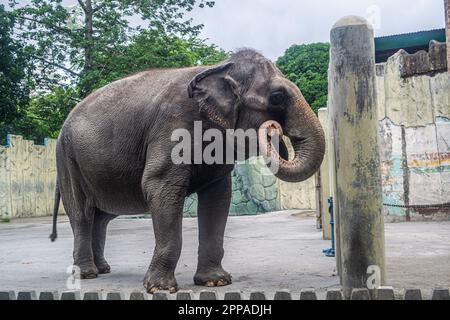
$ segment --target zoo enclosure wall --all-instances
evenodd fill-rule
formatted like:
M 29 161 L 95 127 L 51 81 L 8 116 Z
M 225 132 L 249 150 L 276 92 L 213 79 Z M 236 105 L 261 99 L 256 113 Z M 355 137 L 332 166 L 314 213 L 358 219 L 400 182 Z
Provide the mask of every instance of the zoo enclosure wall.
M 411 55 L 401 49 L 385 63 L 376 65 L 376 87 L 378 107 L 379 137 L 383 193 L 384 213 L 388 221 L 393 221 L 420 218 L 431 215 L 449 217 L 450 207 L 427 208 L 428 205 L 450 204 L 450 74 L 447 70 L 447 55 L 446 44 L 432 41 L 428 52 L 422 51 Z M 328 206 L 326 199 L 333 194 L 331 189 L 333 177 L 329 172 L 334 165 L 332 157 L 329 153 L 331 137 L 328 111 L 325 107 L 319 111 L 319 118 L 326 132 L 327 154 L 321 168 L 322 212 L 327 212 Z M 329 214 L 323 215 L 324 237 L 329 239 Z M 417 208 L 407 208 L 410 206 L 417 206 Z

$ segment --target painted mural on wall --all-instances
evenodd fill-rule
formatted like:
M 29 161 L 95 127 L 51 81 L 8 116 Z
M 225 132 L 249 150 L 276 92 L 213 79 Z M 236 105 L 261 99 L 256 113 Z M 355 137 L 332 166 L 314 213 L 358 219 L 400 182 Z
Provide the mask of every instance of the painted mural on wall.
M 381 153 L 384 203 L 403 206 L 418 205 L 432 205 L 450 203 L 450 73 L 442 71 L 430 70 L 421 70 L 414 74 L 414 59 L 423 59 L 424 52 L 411 56 L 402 50 L 388 60 L 387 64 L 377 65 L 378 114 L 380 122 L 379 126 Z M 419 213 L 402 208 L 386 206 L 386 215 L 398 216 L 413 215 Z M 430 61 L 441 60 L 434 57 L 430 57 Z M 430 52 L 439 52 L 439 50 L 430 50 Z M 444 45 L 433 43 L 433 46 Z M 405 68 L 404 63 L 409 63 Z

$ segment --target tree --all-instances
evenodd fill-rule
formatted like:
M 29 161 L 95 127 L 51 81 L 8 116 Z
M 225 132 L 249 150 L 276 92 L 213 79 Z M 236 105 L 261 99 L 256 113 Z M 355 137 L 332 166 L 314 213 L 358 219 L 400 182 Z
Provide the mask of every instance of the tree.
M 102 66 L 99 70 L 93 71 L 88 75 L 92 78 L 91 82 L 94 89 L 133 73 L 152 68 L 176 68 L 193 66 L 214 64 L 224 60 L 229 56 L 228 53 L 220 49 L 213 45 L 208 45 L 197 38 L 193 37 L 187 40 L 177 36 L 171 35 L 161 31 L 149 30 L 144 30 L 132 38 L 130 44 L 119 47 L 114 55 L 106 55 L 97 58 L 97 63 Z
M 131 25 L 130 17 L 139 17 L 145 25 L 144 29 L 182 37 L 196 37 L 203 25 L 194 25 L 192 21 L 184 18 L 186 12 L 190 11 L 197 5 L 201 7 L 214 6 L 214 1 L 200 0 L 78 0 L 78 7 L 70 9 L 63 6 L 61 0 L 31 0 L 29 5 L 20 6 L 16 0 L 10 0 L 10 5 L 14 8 L 13 13 L 16 19 L 17 36 L 26 41 L 29 54 L 37 67 L 36 78 L 41 87 L 52 88 L 52 85 L 71 84 L 75 83 L 80 89 L 80 93 L 83 98 L 93 90 L 95 82 L 100 81 L 95 75 L 99 76 L 105 67 L 105 58 L 122 54 L 121 49 L 129 43 L 132 37 L 139 33 L 144 27 Z
M 327 74 L 329 62 L 329 53 L 330 45 L 327 43 L 312 43 L 314 44 L 295 45 L 291 46 L 277 61 L 277 65 L 286 76 L 300 88 L 306 99 L 313 109 L 317 114 L 319 108 L 326 107 L 327 101 L 328 83 Z
M 148 31 L 140 34 L 133 39 L 131 44 L 122 48 L 120 55 L 106 57 L 101 71 L 92 71 L 88 76 L 93 77 L 92 85 L 94 89 L 99 88 L 113 81 L 124 77 L 132 73 L 155 67 L 183 67 L 220 62 L 228 57 L 228 54 L 212 45 L 207 45 L 198 39 L 186 40 L 161 33 Z M 57 138 L 60 130 L 67 116 L 78 101 L 75 97 L 79 96 L 78 88 L 70 87 L 66 88 L 55 86 L 51 92 L 38 94 L 31 98 L 23 112 L 23 116 L 14 121 L 14 125 L 9 127 L 10 132 L 19 133 L 28 139 L 41 143 L 45 137 Z M 97 60 L 99 64 L 102 60 Z
M 5 10 L 3 5 L 0 5 L 0 97 L 0 135 L 3 140 L 6 133 L 12 129 L 14 120 L 20 117 L 23 110 L 27 104 L 31 87 L 31 83 L 27 71 L 28 64 L 24 52 L 24 48 L 12 40 L 14 21 L 13 17 Z
M 56 138 L 67 115 L 77 102 L 94 90 L 127 75 L 150 68 L 161 67 L 184 67 L 202 64 L 212 64 L 226 59 L 229 54 L 213 45 L 208 45 L 197 37 L 202 25 L 194 25 L 192 21 L 184 19 L 185 12 L 192 10 L 196 4 L 201 7 L 214 5 L 214 1 L 198 0 L 151 0 L 141 1 L 80 0 L 77 7 L 64 7 L 61 0 L 31 0 L 27 6 L 11 0 L 11 10 L 7 12 L 3 10 L 0 23 L 2 56 L 3 67 L 8 66 L 17 73 L 8 73 L 9 96 L 2 87 L 0 98 L 10 97 L 8 107 L 1 110 L 10 110 L 8 119 L 2 115 L 0 133 L 2 138 L 8 133 L 20 134 L 41 144 L 44 137 Z M 25 73 L 33 76 L 34 90 L 30 100 L 30 90 L 23 90 L 23 99 L 19 99 L 18 85 L 23 85 Z M 146 23 L 145 27 L 131 26 L 130 16 L 138 16 Z
M 23 116 L 17 119 L 14 123 L 14 133 L 19 133 L 28 139 L 34 140 L 37 143 L 41 143 L 46 138 L 58 138 L 59 132 L 65 120 L 72 109 L 76 105 L 76 101 L 72 98 L 77 95 L 76 89 L 70 88 L 55 88 L 52 92 L 35 96 L 31 98 L 25 110 Z

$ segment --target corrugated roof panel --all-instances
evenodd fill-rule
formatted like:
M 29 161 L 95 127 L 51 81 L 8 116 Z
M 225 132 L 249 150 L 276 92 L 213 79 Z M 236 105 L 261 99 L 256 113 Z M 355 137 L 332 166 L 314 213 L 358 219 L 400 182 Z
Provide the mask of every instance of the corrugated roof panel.
M 403 49 L 411 47 L 427 46 L 431 40 L 435 40 L 441 42 L 446 42 L 446 36 L 445 29 L 436 29 L 434 30 L 422 31 L 411 33 L 379 37 L 375 38 L 375 47 L 376 51 L 384 51 L 398 49 Z

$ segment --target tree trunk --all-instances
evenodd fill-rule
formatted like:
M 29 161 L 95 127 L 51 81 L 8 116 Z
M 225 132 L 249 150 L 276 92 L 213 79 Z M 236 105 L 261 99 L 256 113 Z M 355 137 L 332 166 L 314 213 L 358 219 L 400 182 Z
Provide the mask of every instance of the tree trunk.
M 93 16 L 94 12 L 91 0 L 87 0 L 83 3 L 84 2 L 80 0 L 78 1 L 84 12 L 85 16 L 85 30 L 84 41 L 85 39 L 84 48 L 84 54 L 85 62 L 82 74 L 85 78 L 93 68 L 93 45 L 94 47 L 93 38 Z M 81 81 L 82 85 L 81 92 L 82 97 L 87 96 L 91 92 L 92 88 L 92 84 L 90 80 L 82 79 Z

